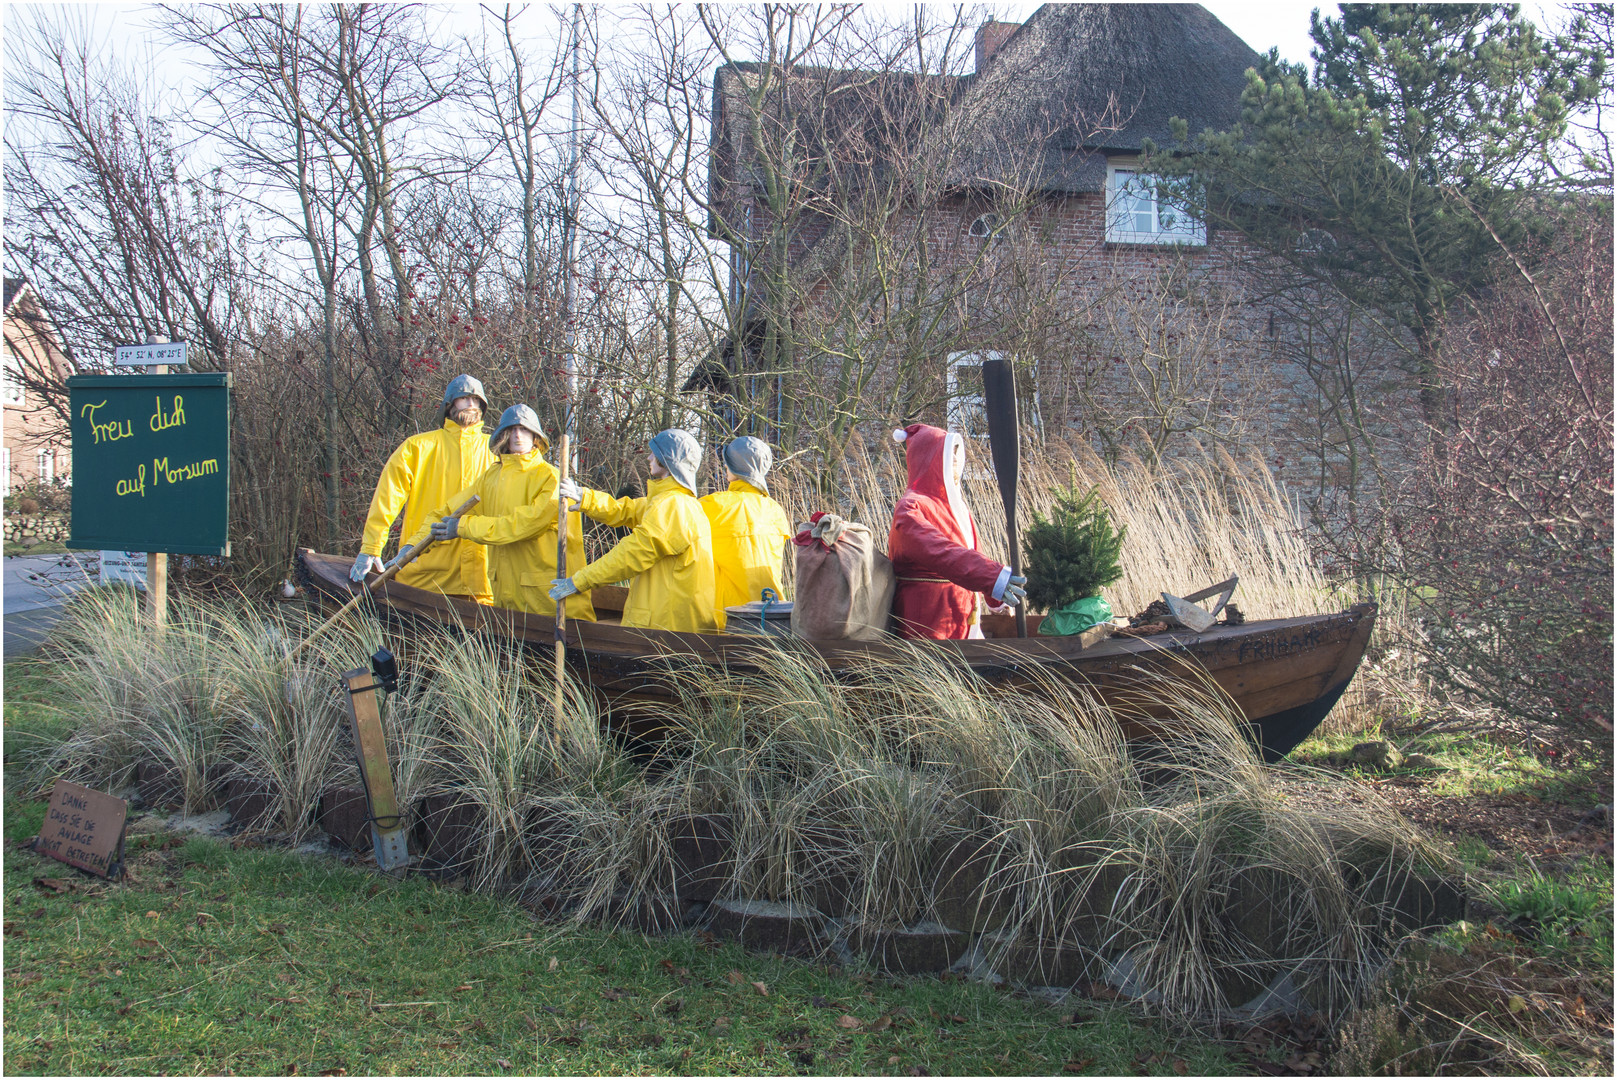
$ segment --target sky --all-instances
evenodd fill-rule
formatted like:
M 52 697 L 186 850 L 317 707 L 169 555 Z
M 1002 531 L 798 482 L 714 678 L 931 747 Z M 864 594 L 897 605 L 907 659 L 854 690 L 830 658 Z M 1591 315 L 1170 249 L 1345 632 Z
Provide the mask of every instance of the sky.
M 1306 61 L 1310 45 L 1308 34 L 1309 14 L 1314 7 L 1323 6 L 1333 15 L 1337 9 L 1335 4 L 1324 5 L 1296 0 L 1210 0 L 1203 5 L 1260 53 L 1276 45 L 1287 60 Z M 140 50 L 146 4 L 111 3 L 95 5 L 60 5 L 67 9 L 79 8 L 95 19 L 97 26 L 113 48 Z M 478 4 L 474 3 L 432 4 L 447 15 L 446 23 L 466 25 L 476 18 Z M 1038 7 L 1037 3 L 1022 2 L 1005 5 L 1012 19 L 1024 19 Z M 32 5 L 18 4 L 0 4 L 0 25 L 7 20 L 7 9 L 12 16 Z M 909 6 L 889 3 L 880 6 L 891 7 Z M 543 13 L 543 6 L 535 4 L 537 11 Z M 153 57 L 159 64 L 165 58 Z

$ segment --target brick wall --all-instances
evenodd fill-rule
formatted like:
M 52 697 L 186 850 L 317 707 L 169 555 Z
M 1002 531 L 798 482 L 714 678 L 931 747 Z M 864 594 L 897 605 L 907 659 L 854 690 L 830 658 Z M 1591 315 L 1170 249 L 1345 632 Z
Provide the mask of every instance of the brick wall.
M 1363 338 L 1343 329 L 1343 308 L 1322 296 L 1276 303 L 1254 278 L 1257 255 L 1235 235 L 1213 229 L 1205 246 L 1108 243 L 1103 195 L 1094 193 L 1045 198 L 1018 214 L 1002 239 L 969 236 L 971 223 L 996 208 L 982 197 L 954 196 L 922 210 L 898 210 L 879 224 L 911 247 L 924 235 L 934 277 L 975 269 L 958 299 L 966 326 L 937 357 L 931 392 L 906 396 L 895 382 L 874 384 L 880 396 L 867 409 L 894 411 L 880 425 L 918 420 L 944 424 L 946 352 L 953 348 L 1010 351 L 1037 368 L 1039 415 L 1047 433 L 1084 436 L 1101 453 L 1168 457 L 1217 446 L 1237 457 L 1259 455 L 1282 481 L 1307 500 L 1324 496 L 1327 509 L 1355 472 L 1354 489 L 1363 489 L 1375 463 L 1354 440 L 1390 436 L 1417 414 L 1408 380 Z M 847 314 L 849 270 L 820 281 L 796 281 L 797 320 L 810 340 Z M 811 261 L 826 229 L 825 219 L 806 216 L 788 247 L 794 267 Z M 767 215 L 755 209 L 754 222 L 759 234 L 767 230 Z M 1354 385 L 1340 378 L 1351 367 Z
M 22 390 L 14 378 L 15 371 L 66 371 L 67 361 L 48 331 L 39 330 L 40 314 L 30 295 L 24 294 L 7 310 L 4 321 L 6 392 L 3 404 L 3 444 L 6 452 L 5 489 L 8 493 L 18 485 L 40 479 L 42 452 L 48 456 L 48 469 L 58 480 L 70 474 L 71 454 L 62 423 L 33 393 Z

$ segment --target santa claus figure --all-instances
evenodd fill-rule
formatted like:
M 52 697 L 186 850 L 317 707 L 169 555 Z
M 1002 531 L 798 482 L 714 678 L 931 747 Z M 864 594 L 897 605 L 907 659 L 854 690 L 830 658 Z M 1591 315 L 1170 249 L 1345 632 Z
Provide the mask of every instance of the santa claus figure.
M 913 424 L 892 434 L 906 448 L 907 486 L 896 507 L 887 549 L 898 579 L 892 606 L 899 635 L 910 638 L 954 639 L 981 638 L 979 610 L 986 598 L 992 611 L 1020 603 L 1025 596 L 1026 578 L 1012 575 L 1011 569 L 980 554 L 975 524 L 958 487 L 966 458 L 962 435 L 925 424 Z

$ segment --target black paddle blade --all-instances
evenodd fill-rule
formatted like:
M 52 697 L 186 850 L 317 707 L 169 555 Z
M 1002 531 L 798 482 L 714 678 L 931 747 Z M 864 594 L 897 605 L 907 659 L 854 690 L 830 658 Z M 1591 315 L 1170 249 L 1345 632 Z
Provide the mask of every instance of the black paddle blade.
M 1016 515 L 1019 462 L 1019 418 L 1013 367 L 1006 359 L 996 357 L 983 362 L 984 400 L 991 454 L 1006 516 L 1007 543 L 1012 572 L 1020 576 L 1021 570 Z M 1025 605 L 1015 608 L 1018 637 L 1027 637 Z
M 992 459 L 1001 495 L 1008 516 L 1014 517 L 1019 470 L 1019 423 L 1014 373 L 1011 364 L 1003 358 L 992 358 L 982 364 L 984 387 L 984 402 Z

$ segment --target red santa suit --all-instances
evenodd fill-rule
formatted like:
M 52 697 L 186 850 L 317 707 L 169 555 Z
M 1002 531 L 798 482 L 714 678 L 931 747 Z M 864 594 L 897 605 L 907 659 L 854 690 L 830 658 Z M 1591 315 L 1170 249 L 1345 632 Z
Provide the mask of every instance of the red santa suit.
M 983 637 L 979 623 L 980 596 L 998 599 L 1011 575 L 1011 569 L 980 554 L 975 524 L 957 486 L 951 464 L 955 446 L 961 443 L 961 435 L 928 425 L 913 424 L 892 434 L 906 446 L 907 486 L 896 507 L 887 549 L 898 579 L 893 602 L 893 613 L 899 635 L 910 638 L 958 639 Z

